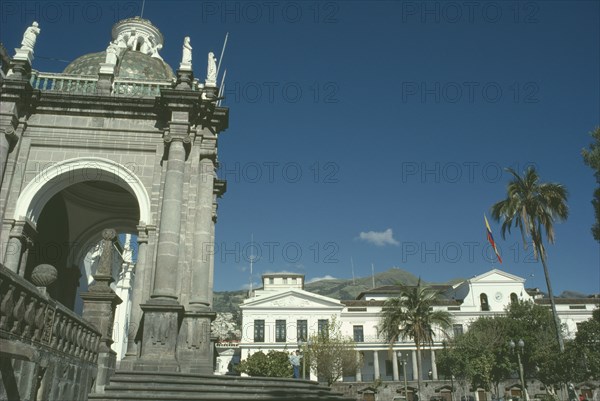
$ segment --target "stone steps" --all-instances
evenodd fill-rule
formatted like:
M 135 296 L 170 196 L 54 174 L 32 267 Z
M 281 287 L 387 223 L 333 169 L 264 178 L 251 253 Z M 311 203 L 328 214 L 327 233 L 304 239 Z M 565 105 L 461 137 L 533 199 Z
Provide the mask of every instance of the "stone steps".
M 232 376 L 217 376 L 176 373 L 166 373 L 127 371 L 118 371 L 111 379 L 110 383 L 105 389 L 104 393 L 90 394 L 88 400 L 110 401 L 173 400 L 238 400 L 242 401 L 253 400 L 284 400 L 288 401 L 299 400 L 305 401 L 314 400 L 350 401 L 339 393 L 332 392 L 330 388 L 312 381 L 276 378 L 255 378 Z

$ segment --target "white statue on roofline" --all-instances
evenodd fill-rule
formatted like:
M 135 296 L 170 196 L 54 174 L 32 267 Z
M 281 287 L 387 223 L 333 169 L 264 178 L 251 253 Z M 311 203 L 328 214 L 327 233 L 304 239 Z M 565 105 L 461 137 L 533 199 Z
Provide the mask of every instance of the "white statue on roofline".
M 33 51 L 36 42 L 37 36 L 41 31 L 37 22 L 35 20 L 30 27 L 25 30 L 21 44 L 21 48 Z
M 209 52 L 208 57 L 207 76 L 206 81 L 206 85 L 209 86 L 216 86 L 217 74 L 217 60 L 213 52 Z
M 182 51 L 182 57 L 180 65 L 180 69 L 185 70 L 191 70 L 192 68 L 192 47 L 190 41 L 190 36 L 185 36 Z

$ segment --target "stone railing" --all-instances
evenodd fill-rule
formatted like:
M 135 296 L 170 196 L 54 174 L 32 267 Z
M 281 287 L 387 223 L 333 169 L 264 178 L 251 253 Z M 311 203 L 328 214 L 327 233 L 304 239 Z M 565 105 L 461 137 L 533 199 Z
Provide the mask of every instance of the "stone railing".
M 42 293 L 33 285 L 0 264 L 0 338 L 15 340 L 36 346 L 42 347 L 93 363 L 97 361 L 98 351 L 98 346 L 101 335 L 97 330 L 69 309 Z
M 0 399 L 44 400 L 53 401 L 76 400 L 85 401 L 92 385 L 96 380 L 98 370 L 99 348 L 101 333 L 93 326 L 64 306 L 48 296 L 34 285 L 0 264 L 0 357 L 9 363 L 3 365 L 2 375 L 13 379 L 3 382 L 0 388 Z
M 96 88 L 98 77 L 94 76 L 71 75 L 56 73 L 48 73 L 40 72 L 33 70 L 31 78 L 31 84 L 34 89 L 38 89 L 43 91 L 47 91 L 65 93 L 88 94 L 92 95 L 96 93 Z
M 113 84 L 112 96 L 150 97 L 160 96 L 160 92 L 161 88 L 172 88 L 172 82 L 163 80 L 159 81 L 140 80 L 123 78 L 116 78 Z
M 94 95 L 98 93 L 98 76 L 73 75 L 58 73 L 49 73 L 32 70 L 31 81 L 32 88 L 47 92 L 51 92 Z M 173 87 L 174 81 L 168 80 L 145 80 L 116 77 L 112 83 L 110 90 L 112 96 L 133 97 L 153 97 L 160 96 L 161 89 L 169 88 Z M 193 90 L 197 91 L 201 90 L 196 80 L 192 86 Z

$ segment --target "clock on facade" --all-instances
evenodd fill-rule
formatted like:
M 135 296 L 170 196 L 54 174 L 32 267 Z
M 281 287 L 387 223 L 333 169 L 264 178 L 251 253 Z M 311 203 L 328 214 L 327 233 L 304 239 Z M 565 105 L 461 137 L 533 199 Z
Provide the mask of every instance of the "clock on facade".
M 497 301 L 501 301 L 503 297 L 503 294 L 500 292 L 496 292 L 495 297 L 495 298 Z

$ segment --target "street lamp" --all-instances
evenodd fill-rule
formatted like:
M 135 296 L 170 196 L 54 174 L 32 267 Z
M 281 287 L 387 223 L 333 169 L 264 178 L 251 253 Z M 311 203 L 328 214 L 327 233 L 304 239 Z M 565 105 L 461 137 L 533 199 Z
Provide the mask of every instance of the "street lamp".
M 408 359 L 408 353 L 405 358 L 402 353 L 399 350 L 397 353 L 397 357 L 398 357 L 403 369 L 404 384 L 405 400 L 408 401 L 407 382 L 406 370 L 406 366 Z
M 519 368 L 519 373 L 522 389 L 524 395 L 525 401 L 529 401 L 529 398 L 527 390 L 525 386 L 526 384 L 524 378 L 524 374 L 523 367 L 521 359 L 521 355 L 523 354 L 525 345 L 524 340 L 520 339 L 516 346 L 514 341 L 510 339 L 509 345 L 511 352 L 515 352 L 515 349 L 518 345 L 518 349 L 516 351 Z
M 302 379 L 306 379 L 306 361 L 305 363 L 307 353 L 305 351 L 309 348 L 311 344 L 311 340 L 310 339 L 306 342 L 300 339 L 298 342 L 299 347 L 302 351 Z M 304 349 L 305 344 L 306 345 L 306 349 Z

